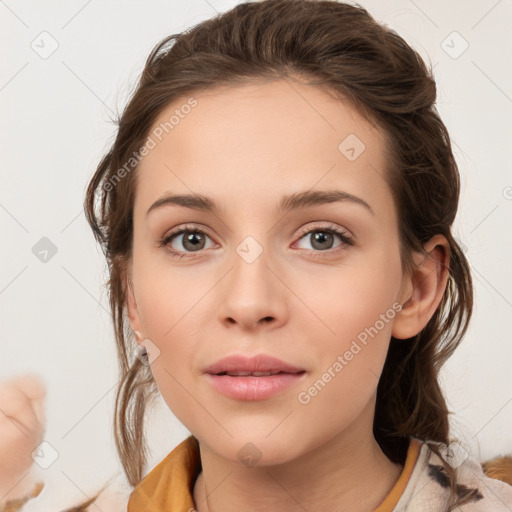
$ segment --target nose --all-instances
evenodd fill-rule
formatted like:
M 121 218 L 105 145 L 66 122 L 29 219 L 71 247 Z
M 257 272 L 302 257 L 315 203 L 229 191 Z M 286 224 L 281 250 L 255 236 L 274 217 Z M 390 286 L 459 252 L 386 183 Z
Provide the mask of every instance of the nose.
M 232 329 L 237 327 L 247 332 L 259 329 L 273 329 L 279 327 L 287 321 L 287 288 L 283 283 L 283 277 L 279 275 L 276 265 L 270 262 L 265 251 L 262 251 L 256 259 L 246 258 L 243 252 L 235 254 L 228 274 L 219 285 L 219 297 L 218 318 L 228 328 Z

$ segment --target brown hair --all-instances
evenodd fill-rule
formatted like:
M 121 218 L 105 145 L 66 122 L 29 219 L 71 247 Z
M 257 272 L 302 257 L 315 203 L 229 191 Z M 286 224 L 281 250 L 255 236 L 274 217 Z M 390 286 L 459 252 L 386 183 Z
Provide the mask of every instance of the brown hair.
M 148 366 L 132 355 L 136 344 L 125 316 L 125 269 L 131 255 L 133 231 L 132 220 L 137 166 L 127 173 L 126 164 L 143 145 L 156 118 L 169 103 L 192 92 L 262 80 L 302 78 L 349 99 L 361 113 L 382 129 L 388 140 L 389 169 L 386 174 L 399 215 L 400 249 L 403 268 L 411 270 L 413 251 L 424 251 L 423 244 L 438 232 L 446 237 L 450 246 L 449 280 L 441 303 L 424 329 L 417 335 L 407 340 L 391 339 L 389 351 L 378 386 L 374 426 L 374 434 L 383 451 L 393 462 L 404 462 L 409 436 L 423 438 L 439 454 L 437 443 L 450 444 L 448 409 L 438 381 L 439 370 L 461 341 L 472 313 L 473 293 L 469 264 L 450 230 L 458 208 L 459 176 L 447 130 L 435 108 L 436 86 L 432 73 L 418 54 L 394 31 L 377 23 L 365 9 L 332 0 L 266 0 L 241 4 L 182 33 L 165 37 L 150 53 L 135 91 L 119 119 L 117 136 L 110 150 L 102 159 L 88 187 L 85 203 L 86 217 L 104 251 L 109 267 L 108 287 L 121 373 L 116 402 L 114 425 L 116 444 L 128 480 L 134 486 L 142 479 L 147 452 L 144 436 L 144 414 L 148 400 L 158 393 Z M 450 482 L 452 506 L 462 503 L 456 480 L 456 472 L 447 462 L 444 466 Z M 124 167 L 125 171 L 119 180 L 119 170 Z

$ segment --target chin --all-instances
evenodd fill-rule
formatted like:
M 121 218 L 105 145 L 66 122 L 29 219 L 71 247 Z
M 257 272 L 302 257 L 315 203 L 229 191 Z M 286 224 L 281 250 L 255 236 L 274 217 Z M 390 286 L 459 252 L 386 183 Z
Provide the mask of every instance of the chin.
M 266 428 L 261 432 L 257 432 L 253 429 L 247 428 L 237 433 L 228 429 L 234 437 L 226 435 L 221 439 L 217 436 L 213 437 L 210 442 L 209 436 L 201 438 L 208 447 L 218 455 L 228 460 L 233 463 L 249 467 L 255 467 L 272 466 L 288 463 L 303 452 L 299 452 L 295 453 L 295 450 L 300 449 L 301 445 L 294 441 L 289 435 L 269 434 L 277 423 L 274 422 L 272 428 Z

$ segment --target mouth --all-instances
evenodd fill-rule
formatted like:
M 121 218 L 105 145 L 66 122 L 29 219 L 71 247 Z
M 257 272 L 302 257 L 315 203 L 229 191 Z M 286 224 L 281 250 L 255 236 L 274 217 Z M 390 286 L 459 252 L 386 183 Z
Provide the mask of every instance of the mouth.
M 223 372 L 220 372 L 212 375 L 217 375 L 221 376 L 225 375 L 237 377 L 244 377 L 249 376 L 262 377 L 283 374 L 291 374 L 293 375 L 305 373 L 305 371 L 288 372 L 282 371 L 269 371 L 263 372 L 235 371 L 227 371 Z
M 204 369 L 207 381 L 215 391 L 232 399 L 249 401 L 264 400 L 282 394 L 296 386 L 306 378 L 306 369 L 264 353 L 256 354 L 251 357 L 241 353 L 233 353 L 220 360 Z

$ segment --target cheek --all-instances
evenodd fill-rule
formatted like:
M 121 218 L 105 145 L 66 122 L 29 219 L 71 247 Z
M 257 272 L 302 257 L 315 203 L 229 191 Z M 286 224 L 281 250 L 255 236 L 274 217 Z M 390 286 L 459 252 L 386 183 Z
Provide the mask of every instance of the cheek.
M 163 398 L 179 419 L 181 410 L 190 412 L 190 396 L 185 390 L 192 389 L 197 355 L 201 344 L 205 342 L 205 323 L 212 318 L 211 298 L 208 294 L 212 287 L 212 282 L 205 277 L 199 276 L 192 266 L 182 267 L 173 266 L 159 255 L 152 258 L 148 253 L 140 255 L 138 259 L 134 258 L 134 276 L 137 304 L 145 336 L 158 350 L 158 355 L 151 364 L 151 371 Z
M 353 403 L 364 403 L 375 390 L 385 361 L 391 335 L 394 319 L 401 306 L 396 302 L 401 282 L 401 269 L 397 251 L 395 255 L 378 250 L 358 260 L 358 265 L 339 267 L 335 272 L 331 271 L 330 279 L 321 279 L 315 293 L 308 295 L 308 304 L 314 313 L 314 317 L 307 316 L 301 322 L 300 332 L 309 332 L 308 339 L 316 339 L 317 343 L 309 343 L 306 349 L 318 363 L 311 382 L 320 379 L 319 386 L 325 385 L 331 390 L 323 396 L 326 404 L 331 400 L 342 400 L 349 394 L 360 398 Z
M 190 393 L 195 387 L 195 376 L 192 370 L 200 341 L 200 329 L 195 329 L 194 325 L 200 326 L 201 321 L 196 322 L 198 316 L 203 317 L 203 313 L 195 295 L 173 290 L 169 283 L 161 280 L 155 281 L 147 280 L 144 285 L 140 307 L 145 329 L 145 336 L 150 339 L 158 351 L 158 355 L 151 363 L 151 372 L 162 398 L 179 421 L 188 427 L 191 420 L 198 412 Z M 190 319 L 195 321 L 193 326 Z
M 151 255 L 147 250 L 134 262 L 134 278 L 136 285 L 136 295 L 138 308 L 145 331 L 146 337 L 167 343 L 167 339 L 174 338 L 179 331 L 199 317 L 201 309 L 201 302 L 208 293 L 211 286 L 206 274 L 199 275 L 196 269 L 192 266 L 179 266 L 172 262 L 171 256 L 165 253 L 165 249 L 161 248 Z
M 319 343 L 309 343 L 307 349 L 317 363 L 310 377 L 299 390 L 297 410 L 305 415 L 304 418 L 322 418 L 323 428 L 328 432 L 345 428 L 360 416 L 375 395 L 389 345 L 393 319 L 396 313 L 389 295 L 385 293 L 377 294 L 375 288 L 371 288 L 373 295 L 352 295 L 352 301 L 341 295 L 336 307 L 331 304 L 331 324 L 335 334 L 327 333 L 325 329 L 318 329 L 318 334 L 314 337 Z M 306 420 L 301 425 L 306 429 L 312 429 L 311 436 L 315 427 Z
M 306 313 L 309 327 L 316 324 L 319 335 L 334 347 L 338 345 L 342 346 L 376 323 L 379 330 L 391 332 L 391 322 L 397 310 L 392 306 L 396 303 L 400 289 L 401 279 L 400 263 L 395 260 L 387 259 L 385 265 L 380 258 L 365 258 L 366 261 L 359 261 L 357 265 L 341 266 L 335 269 L 331 268 L 328 273 L 323 276 L 317 273 L 299 286 L 297 295 L 304 297 L 312 316 Z M 384 317 L 385 324 L 379 321 Z

